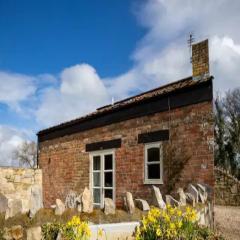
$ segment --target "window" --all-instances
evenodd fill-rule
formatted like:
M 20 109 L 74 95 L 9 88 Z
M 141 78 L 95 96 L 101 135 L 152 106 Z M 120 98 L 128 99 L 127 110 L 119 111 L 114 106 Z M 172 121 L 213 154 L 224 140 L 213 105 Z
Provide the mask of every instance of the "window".
M 162 144 L 158 142 L 159 143 L 155 143 L 145 144 L 145 184 L 161 184 L 163 183 L 162 178 Z

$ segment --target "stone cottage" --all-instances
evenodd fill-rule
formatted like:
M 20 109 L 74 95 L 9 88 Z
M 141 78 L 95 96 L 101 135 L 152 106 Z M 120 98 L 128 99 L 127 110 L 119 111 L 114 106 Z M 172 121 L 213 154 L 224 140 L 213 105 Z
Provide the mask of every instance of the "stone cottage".
M 135 198 L 142 198 L 150 201 L 152 184 L 158 186 L 163 193 L 172 192 L 178 187 L 185 187 L 189 183 L 202 183 L 213 187 L 214 181 L 213 136 L 213 108 L 212 104 L 213 94 L 212 78 L 209 74 L 208 40 L 192 45 L 192 76 L 180 80 L 100 108 L 94 112 L 74 120 L 43 130 L 38 133 L 38 164 L 43 173 L 43 192 L 44 206 L 48 207 L 55 202 L 56 197 L 64 200 L 70 190 L 82 192 L 85 187 L 89 187 L 92 191 L 95 207 L 103 208 L 104 198 L 112 198 L 118 207 L 123 207 L 123 196 L 127 190 L 132 193 Z

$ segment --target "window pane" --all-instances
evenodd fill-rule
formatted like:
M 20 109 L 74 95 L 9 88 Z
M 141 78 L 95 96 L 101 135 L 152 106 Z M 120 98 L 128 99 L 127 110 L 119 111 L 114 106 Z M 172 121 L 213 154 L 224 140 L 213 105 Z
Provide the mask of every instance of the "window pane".
M 96 187 L 100 186 L 100 172 L 94 172 L 93 175 L 93 185 Z
M 94 203 L 100 203 L 100 189 L 93 189 L 93 197 Z
M 113 199 L 113 190 L 111 189 L 105 189 L 105 198 L 109 198 Z
M 105 179 L 104 186 L 107 187 L 112 187 L 113 185 L 113 173 L 111 172 L 105 172 L 104 175 L 105 176 L 104 179 Z
M 147 166 L 148 170 L 148 179 L 160 179 L 160 164 L 151 164 Z
M 160 161 L 160 152 L 159 148 L 155 147 L 151 148 L 150 147 L 147 151 L 148 155 L 148 162 L 159 161 Z
M 93 159 L 93 170 L 100 170 L 100 164 L 101 166 L 100 161 L 100 156 L 94 156 Z
M 105 157 L 105 170 L 108 170 L 113 168 L 113 163 L 112 165 L 113 161 L 112 154 L 107 155 L 103 156 Z

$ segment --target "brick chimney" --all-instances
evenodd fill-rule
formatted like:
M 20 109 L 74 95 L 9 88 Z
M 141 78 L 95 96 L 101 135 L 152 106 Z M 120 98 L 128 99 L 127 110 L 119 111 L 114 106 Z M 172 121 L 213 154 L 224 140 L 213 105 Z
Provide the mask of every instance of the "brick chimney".
M 203 78 L 209 77 L 209 54 L 208 43 L 208 39 L 205 40 L 192 45 L 192 75 L 194 80 L 199 80 Z

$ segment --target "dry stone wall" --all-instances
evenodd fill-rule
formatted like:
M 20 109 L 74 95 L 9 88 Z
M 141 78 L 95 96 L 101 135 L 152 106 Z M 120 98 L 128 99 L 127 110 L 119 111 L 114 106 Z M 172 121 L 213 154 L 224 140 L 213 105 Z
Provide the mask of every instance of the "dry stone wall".
M 215 203 L 219 205 L 223 205 L 240 206 L 240 181 L 235 178 L 227 172 L 227 171 L 220 168 L 215 168 Z
M 29 213 L 33 216 L 38 209 L 42 207 L 42 171 L 39 169 L 14 168 L 7 167 L 1 167 L 0 170 L 0 212 L 5 213 L 5 218 L 11 217 L 18 213 Z

